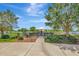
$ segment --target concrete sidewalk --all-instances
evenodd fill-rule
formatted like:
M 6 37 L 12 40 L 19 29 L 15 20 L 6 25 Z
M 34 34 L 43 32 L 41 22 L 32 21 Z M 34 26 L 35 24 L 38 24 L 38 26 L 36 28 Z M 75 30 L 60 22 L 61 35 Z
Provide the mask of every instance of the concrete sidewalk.
M 76 53 L 69 50 L 64 50 L 59 48 L 61 47 L 57 46 L 57 44 L 46 43 L 44 42 L 44 38 L 40 36 L 37 40 L 36 42 L 26 43 L 28 42 L 17 42 L 11 43 L 13 42 L 9 43 L 0 43 L 0 56 L 78 56 L 79 54 Z
M 41 37 L 39 37 L 36 42 L 26 43 L 28 42 L 21 42 L 7 43 L 0 43 L 0 56 L 43 56 L 47 55 L 43 52 L 42 43 L 43 42 Z
M 20 56 L 21 55 L 22 56 L 26 54 L 26 53 L 34 43 L 26 43 L 20 42 L 16 42 L 14 43 L 0 43 L 0 56 Z
M 32 56 L 45 56 L 48 55 L 44 52 L 43 48 L 44 49 L 42 44 L 44 41 L 43 42 L 43 37 L 39 37 L 30 50 L 28 54 L 25 55 Z

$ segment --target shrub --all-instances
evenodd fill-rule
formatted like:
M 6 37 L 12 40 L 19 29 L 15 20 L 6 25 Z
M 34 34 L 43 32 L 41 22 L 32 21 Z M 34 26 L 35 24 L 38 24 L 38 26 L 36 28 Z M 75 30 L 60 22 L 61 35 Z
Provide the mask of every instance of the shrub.
M 9 39 L 16 39 L 16 36 L 14 36 Z
M 23 40 L 23 37 L 19 37 L 16 39 L 20 40 Z
M 8 35 L 4 35 L 0 37 L 2 38 L 0 39 L 7 39 L 11 37 Z
M 78 40 L 74 37 L 69 35 L 68 37 L 64 35 L 50 35 L 46 37 L 45 40 L 46 42 L 55 43 L 71 43 L 69 44 L 74 43 L 72 44 L 76 43 L 76 40 Z

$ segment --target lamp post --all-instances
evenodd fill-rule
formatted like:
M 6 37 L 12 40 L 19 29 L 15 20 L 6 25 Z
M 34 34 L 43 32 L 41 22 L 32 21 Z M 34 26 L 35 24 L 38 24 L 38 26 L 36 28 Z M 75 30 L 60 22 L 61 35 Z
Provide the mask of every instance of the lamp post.
M 42 26 L 40 29 L 40 35 L 43 36 L 44 34 L 44 28 Z

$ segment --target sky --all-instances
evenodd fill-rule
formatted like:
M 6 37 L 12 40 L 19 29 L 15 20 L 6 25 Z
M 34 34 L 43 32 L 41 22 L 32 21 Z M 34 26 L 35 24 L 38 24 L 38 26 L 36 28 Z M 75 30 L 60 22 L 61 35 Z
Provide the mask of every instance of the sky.
M 46 22 L 48 21 L 44 18 L 45 14 L 47 11 L 50 4 L 46 3 L 15 3 L 17 4 L 13 3 L 14 4 L 11 3 L 7 4 L 3 3 L 5 4 L 0 4 L 0 11 L 5 11 L 3 10 L 9 9 L 14 12 L 14 14 L 18 17 L 20 18 L 17 20 L 17 24 L 18 28 L 17 29 L 21 28 L 25 28 L 29 29 L 31 27 L 36 27 L 38 29 L 42 28 L 47 29 L 51 29 L 47 26 L 45 26 L 45 22 Z

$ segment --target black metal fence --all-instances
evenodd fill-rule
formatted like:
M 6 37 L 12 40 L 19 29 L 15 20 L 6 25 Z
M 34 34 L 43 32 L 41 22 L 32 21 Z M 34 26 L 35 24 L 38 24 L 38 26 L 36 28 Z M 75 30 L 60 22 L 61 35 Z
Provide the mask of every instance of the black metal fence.
M 44 36 L 53 35 L 53 33 L 45 32 L 28 32 L 30 33 L 26 33 L 23 35 L 27 35 L 34 36 L 32 35 L 37 36 Z

